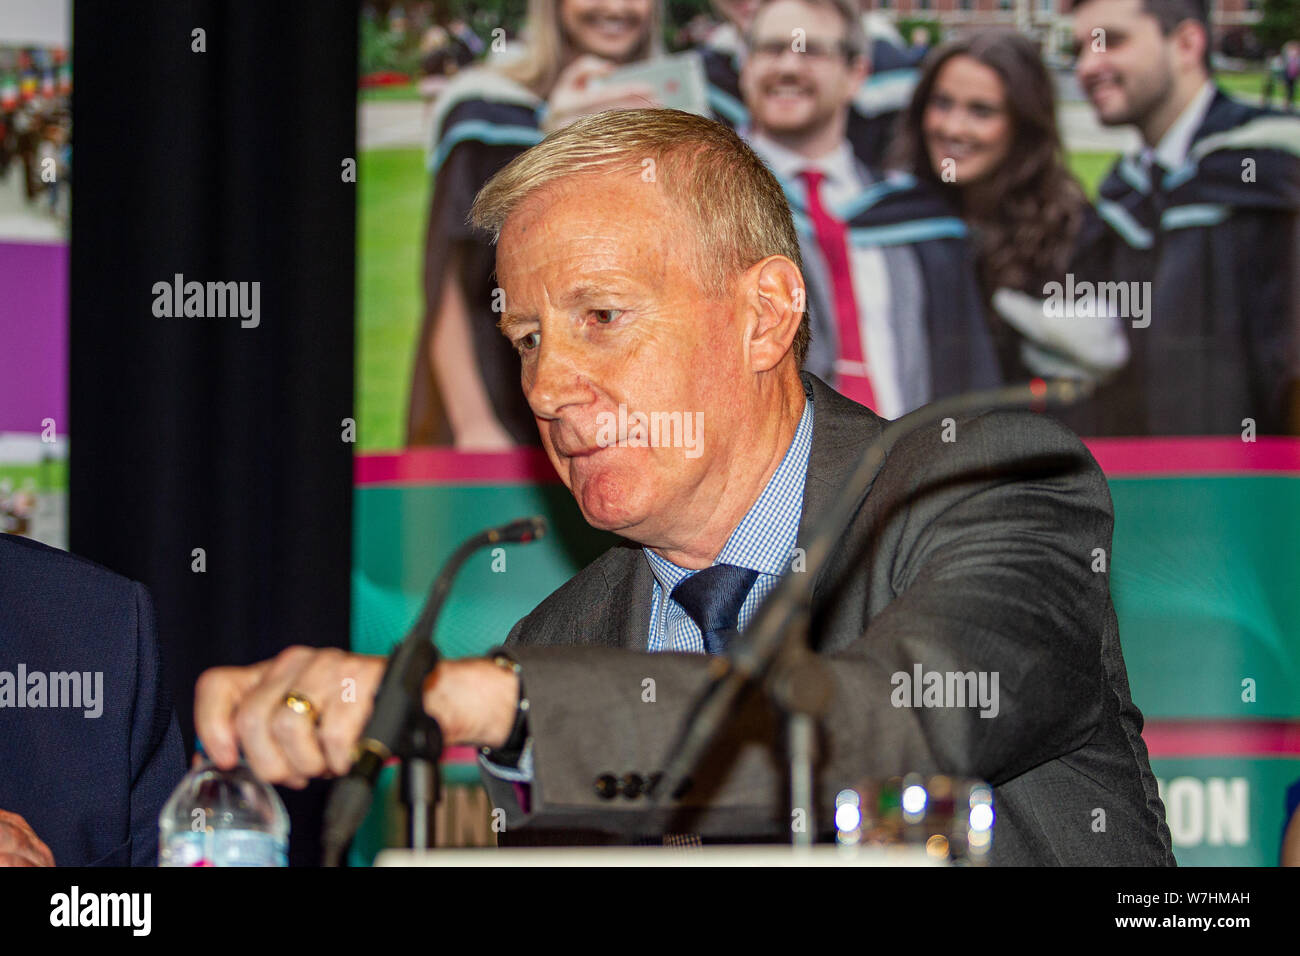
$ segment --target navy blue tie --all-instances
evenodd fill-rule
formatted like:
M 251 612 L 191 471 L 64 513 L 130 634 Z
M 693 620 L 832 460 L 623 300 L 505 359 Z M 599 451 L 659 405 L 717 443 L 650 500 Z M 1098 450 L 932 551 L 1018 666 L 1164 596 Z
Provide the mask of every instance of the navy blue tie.
M 706 652 L 710 654 L 724 653 L 730 640 L 737 632 L 740 609 L 758 576 L 758 571 L 721 563 L 702 570 L 675 585 L 670 597 L 678 603 L 698 626 L 702 634 Z

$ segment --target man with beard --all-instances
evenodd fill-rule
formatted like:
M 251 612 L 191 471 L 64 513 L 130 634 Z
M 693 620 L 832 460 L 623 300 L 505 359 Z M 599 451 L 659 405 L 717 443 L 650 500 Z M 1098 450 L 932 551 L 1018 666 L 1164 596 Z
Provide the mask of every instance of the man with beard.
M 1131 322 L 1132 361 L 1111 389 L 1104 431 L 1114 434 L 1230 434 L 1253 428 L 1260 433 L 1297 433 L 1300 371 L 1297 336 L 1300 319 L 1300 121 L 1238 102 L 1217 88 L 1210 75 L 1207 25 L 1200 0 L 1080 0 L 1074 13 L 1078 77 L 1102 124 L 1136 126 L 1144 142 L 1140 154 L 1120 159 L 1100 188 L 1098 210 L 1102 224 L 1080 241 L 1094 246 L 1106 280 L 1147 301 L 1147 314 Z

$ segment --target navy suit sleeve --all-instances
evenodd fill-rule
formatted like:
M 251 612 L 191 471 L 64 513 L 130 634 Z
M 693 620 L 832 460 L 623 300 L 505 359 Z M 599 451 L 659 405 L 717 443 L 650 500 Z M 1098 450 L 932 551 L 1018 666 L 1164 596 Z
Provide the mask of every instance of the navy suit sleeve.
M 132 866 L 153 866 L 157 864 L 158 842 L 158 818 L 163 805 L 185 771 L 185 754 L 171 699 L 162 678 L 162 668 L 156 639 L 154 610 L 147 591 L 140 583 L 133 583 L 137 629 L 135 637 L 137 654 L 136 693 L 130 732 L 130 760 L 131 782 L 130 800 L 131 862 Z

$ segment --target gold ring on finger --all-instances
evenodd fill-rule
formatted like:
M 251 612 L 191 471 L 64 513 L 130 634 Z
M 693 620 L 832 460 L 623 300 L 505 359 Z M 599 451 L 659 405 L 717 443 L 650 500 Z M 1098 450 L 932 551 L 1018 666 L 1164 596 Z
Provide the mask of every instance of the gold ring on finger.
M 319 726 L 321 719 L 320 711 L 312 701 L 304 695 L 295 691 L 290 691 L 283 700 L 284 705 L 296 713 L 307 717 L 311 720 L 314 726 Z

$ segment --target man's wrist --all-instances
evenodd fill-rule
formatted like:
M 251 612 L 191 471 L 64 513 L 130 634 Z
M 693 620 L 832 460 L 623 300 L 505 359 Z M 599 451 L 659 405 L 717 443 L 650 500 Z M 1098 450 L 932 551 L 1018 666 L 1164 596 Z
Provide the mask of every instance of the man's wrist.
M 524 689 L 521 669 L 518 663 L 504 653 L 496 653 L 489 658 L 493 665 L 512 674 L 517 691 L 512 725 L 503 742 L 497 747 L 485 745 L 479 749 L 486 759 L 501 766 L 512 767 L 517 765 L 528 738 L 528 713 L 530 705 Z

